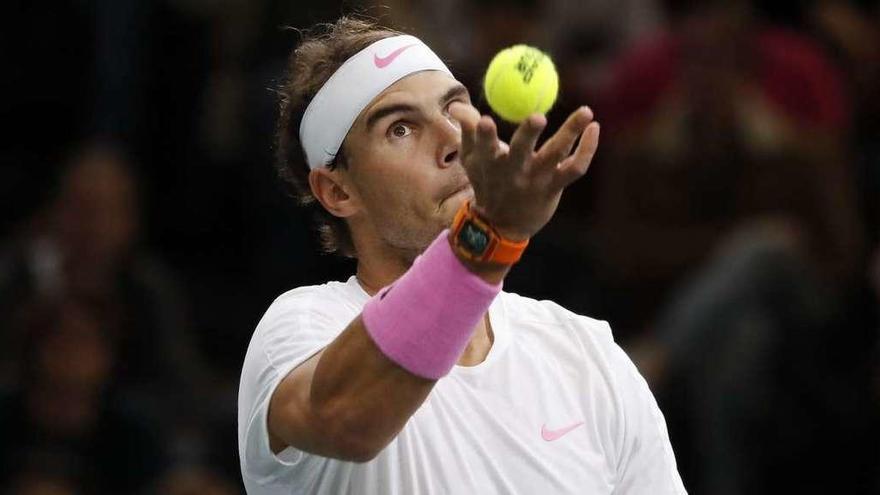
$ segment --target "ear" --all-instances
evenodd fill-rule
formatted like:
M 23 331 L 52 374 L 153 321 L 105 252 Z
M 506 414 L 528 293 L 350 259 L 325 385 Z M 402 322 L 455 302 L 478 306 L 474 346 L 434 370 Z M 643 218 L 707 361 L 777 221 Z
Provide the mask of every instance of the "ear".
M 337 217 L 344 218 L 350 217 L 357 212 L 357 199 L 353 194 L 344 174 L 340 171 L 322 167 L 311 170 L 309 174 L 309 184 L 313 195 L 329 213 Z

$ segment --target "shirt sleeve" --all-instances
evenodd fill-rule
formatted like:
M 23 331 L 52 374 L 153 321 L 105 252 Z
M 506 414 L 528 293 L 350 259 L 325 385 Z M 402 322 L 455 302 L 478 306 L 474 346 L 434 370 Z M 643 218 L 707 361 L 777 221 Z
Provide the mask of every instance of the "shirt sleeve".
M 648 495 L 687 494 L 678 472 L 675 458 L 669 438 L 665 420 L 646 382 L 624 351 L 615 344 L 612 349 L 610 358 L 619 391 L 621 414 L 622 439 L 618 459 L 618 480 L 614 491 L 614 495 Z
M 276 387 L 291 371 L 325 347 L 344 330 L 351 319 L 347 317 L 350 311 L 340 311 L 340 304 L 335 307 L 312 292 L 299 290 L 287 294 L 275 301 L 258 324 L 248 348 L 244 361 L 239 391 L 238 406 L 238 434 L 240 463 L 243 476 L 259 484 L 269 484 L 291 474 L 301 462 L 305 454 L 290 446 L 276 455 L 270 450 L 267 421 L 269 403 Z

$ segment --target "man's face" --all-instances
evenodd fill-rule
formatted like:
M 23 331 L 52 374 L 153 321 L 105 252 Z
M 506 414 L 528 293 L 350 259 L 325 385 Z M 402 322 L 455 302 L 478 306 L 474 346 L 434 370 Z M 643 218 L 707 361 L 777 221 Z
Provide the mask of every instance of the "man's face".
M 471 103 L 466 88 L 447 74 L 437 71 L 425 71 L 410 75 L 392 85 L 377 97 L 361 113 L 353 125 L 345 141 L 345 151 L 349 161 L 348 175 L 352 186 L 360 201 L 360 211 L 350 220 L 364 222 L 365 228 L 360 231 L 374 233 L 388 246 L 406 252 L 421 252 L 441 230 L 449 225 L 457 209 L 465 199 L 472 197 L 473 193 L 460 160 L 460 129 L 448 112 L 449 105 L 455 101 Z

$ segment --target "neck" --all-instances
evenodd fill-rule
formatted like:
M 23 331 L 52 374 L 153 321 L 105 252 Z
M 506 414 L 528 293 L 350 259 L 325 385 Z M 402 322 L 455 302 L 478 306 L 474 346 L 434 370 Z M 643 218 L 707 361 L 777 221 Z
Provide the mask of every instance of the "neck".
M 377 293 L 380 289 L 393 283 L 409 269 L 412 263 L 397 262 L 387 259 L 365 258 L 359 254 L 356 275 L 359 282 L 366 292 L 371 296 Z
M 396 247 L 386 243 L 378 241 L 378 236 L 354 236 L 357 255 L 357 278 L 368 294 L 372 296 L 382 288 L 391 284 L 404 274 L 412 265 L 415 259 L 425 248 L 415 250 Z M 369 239 L 376 239 L 371 243 Z

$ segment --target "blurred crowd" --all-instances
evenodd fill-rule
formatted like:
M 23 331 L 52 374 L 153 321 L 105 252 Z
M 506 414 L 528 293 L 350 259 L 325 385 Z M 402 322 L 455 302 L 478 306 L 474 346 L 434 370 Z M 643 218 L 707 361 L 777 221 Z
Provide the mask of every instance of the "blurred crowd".
M 480 92 L 482 72 L 495 51 L 522 41 L 550 51 L 561 74 L 561 97 L 549 116 L 552 126 L 579 104 L 590 104 L 604 128 L 600 151 L 587 177 L 570 188 L 554 218 L 507 280 L 506 290 L 554 300 L 578 312 L 607 320 L 650 384 L 666 416 L 684 483 L 692 494 L 880 493 L 880 2 L 868 0 L 761 1 L 733 0 L 399 0 L 339 3 L 268 0 L 62 0 L 3 6 L 1 116 L 9 127 L 0 140 L 0 495 L 153 493 L 221 495 L 241 493 L 234 424 L 238 373 L 252 329 L 272 299 L 289 288 L 348 277 L 353 261 L 320 254 L 311 219 L 283 191 L 271 165 L 276 87 L 297 30 L 358 11 L 426 39 L 470 89 L 477 105 L 488 111 Z

